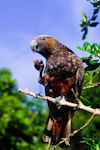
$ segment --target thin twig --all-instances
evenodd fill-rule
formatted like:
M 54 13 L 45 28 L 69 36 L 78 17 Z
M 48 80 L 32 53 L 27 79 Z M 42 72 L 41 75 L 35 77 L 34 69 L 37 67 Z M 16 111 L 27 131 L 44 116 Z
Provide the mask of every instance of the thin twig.
M 78 99 L 73 89 L 72 87 L 71 90 L 73 92 L 75 99 L 75 101 L 78 105 L 79 103 Z
M 86 89 L 87 89 L 95 87 L 100 86 L 100 82 L 95 83 L 93 84 L 92 82 L 92 84 L 87 86 L 83 86 L 84 91 Z
M 78 104 L 74 103 L 73 103 L 66 101 L 65 97 L 63 96 L 61 100 L 58 102 L 60 106 L 61 105 L 65 105 L 71 107 L 77 108 L 88 112 L 92 113 L 92 115 L 88 121 L 80 128 L 77 130 L 73 131 L 73 133 L 69 134 L 70 135 L 66 138 L 63 138 L 59 143 L 52 148 L 52 150 L 58 147 L 58 146 L 66 141 L 68 141 L 70 137 L 74 136 L 76 134 L 88 126 L 89 124 L 93 119 L 95 115 L 100 115 L 100 108 L 95 108 L 95 109 L 85 105 L 83 103 L 79 102 Z M 36 98 L 39 98 L 45 100 L 51 101 L 52 103 L 56 103 L 56 102 L 55 98 L 54 98 L 47 96 L 42 96 L 38 94 L 36 94 L 32 92 L 31 92 L 26 89 L 25 90 L 19 89 L 18 91 L 28 95 L 32 96 Z M 47 150 L 49 150 L 50 145 L 51 141 L 52 140 L 50 140 L 46 149 Z
M 65 138 L 52 148 L 52 150 L 53 150 L 66 141 L 68 141 L 68 139 L 81 131 L 88 126 L 93 119 L 95 115 L 93 113 L 92 115 L 86 123 L 81 127 L 77 130 L 74 130 L 73 133 L 69 134 L 70 135 L 66 138 Z
M 51 143 L 51 139 L 50 137 L 46 150 L 50 150 L 49 149 Z
M 27 95 L 33 96 L 33 97 L 45 100 L 52 101 L 50 102 L 55 103 L 55 99 L 51 97 L 47 96 L 42 96 L 38 94 L 36 94 L 32 92 L 28 91 L 28 89 L 22 90 L 23 89 L 18 89 L 18 91 Z

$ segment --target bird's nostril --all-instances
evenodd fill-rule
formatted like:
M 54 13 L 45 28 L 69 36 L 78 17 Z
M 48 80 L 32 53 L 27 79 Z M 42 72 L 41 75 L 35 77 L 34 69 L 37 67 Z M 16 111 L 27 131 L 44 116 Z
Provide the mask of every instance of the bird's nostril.
M 38 43 L 36 46 L 36 49 L 38 49 Z

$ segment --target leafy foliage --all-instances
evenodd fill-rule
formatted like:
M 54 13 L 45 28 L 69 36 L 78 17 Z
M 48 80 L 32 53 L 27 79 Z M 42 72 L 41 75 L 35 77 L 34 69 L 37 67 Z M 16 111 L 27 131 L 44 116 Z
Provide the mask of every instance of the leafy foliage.
M 100 140 L 98 141 L 96 141 L 96 137 L 93 136 L 92 138 L 88 136 L 87 137 L 83 137 L 83 141 L 79 142 L 82 143 L 86 143 L 88 146 L 88 150 L 100 150 Z
M 84 11 L 82 15 L 82 20 L 80 25 L 82 29 L 81 28 L 81 32 L 83 32 L 82 40 L 83 38 L 83 41 L 86 37 L 88 33 L 88 28 L 91 27 L 95 27 L 100 23 L 96 21 L 98 12 L 99 12 L 100 6 L 100 1 L 98 0 L 94 1 L 96 0 L 89 0 L 92 5 L 93 5 L 94 9 L 93 13 L 91 17 L 87 17 L 86 13 Z
M 82 93 L 80 98 L 82 102 L 86 105 L 88 105 L 95 108 L 97 107 L 100 108 L 99 94 L 100 90 L 100 51 L 100 44 L 95 43 L 91 44 L 89 42 L 85 42 L 84 44 L 83 42 L 83 47 L 78 46 L 77 48 L 80 50 L 84 51 L 84 52 L 89 54 L 89 56 L 87 57 L 83 57 L 82 60 L 85 65 L 84 74 L 84 80 Z M 85 129 L 80 133 L 77 136 L 76 141 L 78 144 L 79 145 L 75 144 L 77 148 L 81 149 L 82 146 L 84 150 L 99 150 L 100 148 L 100 135 L 99 128 L 100 124 L 99 120 L 100 120 L 99 116 L 97 117 L 95 117 L 91 124 Z M 88 18 L 86 14 L 87 13 L 83 13 L 82 18 L 83 18 L 80 25 L 82 29 L 83 35 L 82 39 L 85 39 L 88 33 L 88 28 L 91 27 L 95 27 L 97 26 L 99 22 L 96 21 L 98 12 L 99 12 L 100 6 L 100 0 L 89 0 L 92 5 L 93 5 L 94 9 L 92 17 Z M 75 116 L 74 117 L 73 122 L 78 117 L 79 121 L 83 123 L 89 115 L 88 113 L 82 112 L 77 111 Z M 77 128 L 79 124 L 78 124 L 73 123 L 74 129 L 76 125 Z M 91 133 L 92 131 L 92 135 Z M 79 142 L 80 141 L 82 142 Z
M 99 96 L 100 88 L 98 85 L 100 85 L 100 44 L 95 43 L 91 44 L 89 42 L 85 42 L 84 44 L 83 42 L 83 47 L 79 47 L 78 45 L 78 49 L 84 51 L 84 52 L 90 54 L 86 57 L 83 57 L 82 60 L 85 66 L 84 71 L 84 80 L 82 93 L 80 98 L 82 102 L 86 105 L 88 105 L 95 108 L 100 106 Z M 99 150 L 100 138 L 100 133 L 98 133 L 99 127 L 97 126 L 100 126 L 99 119 L 99 117 L 95 117 L 95 118 L 90 125 L 79 134 L 76 136 L 79 136 L 81 141 L 80 143 L 78 143 L 78 147 L 80 145 L 80 148 L 82 145 L 83 143 L 84 150 L 86 149 L 91 150 Z M 82 111 L 82 112 L 77 111 L 75 116 L 74 117 L 73 121 L 76 120 L 76 117 L 79 116 L 81 117 L 77 118 L 81 121 L 77 121 L 80 122 L 84 123 L 84 119 L 86 122 L 86 118 L 90 117 L 88 116 L 90 115 L 86 113 Z M 79 127 L 82 126 L 82 125 L 73 123 L 74 129 L 76 125 L 76 129 L 78 126 L 79 125 Z M 91 132 L 93 132 L 92 136 L 90 138 Z M 81 143 L 81 146 L 80 144 Z
M 38 108 L 37 111 L 36 112 L 33 108 L 32 110 L 32 105 L 34 108 L 34 99 L 32 99 L 28 100 L 24 95 L 18 92 L 17 91 L 16 81 L 12 79 L 11 78 L 11 72 L 7 69 L 4 68 L 0 70 L 0 149 L 5 150 L 15 150 L 30 149 L 28 150 L 38 149 L 40 150 L 44 148 L 45 147 L 45 143 L 44 146 L 41 139 L 44 127 L 43 127 L 45 123 L 45 114 L 47 114 L 43 112 L 42 106 L 43 106 L 42 101 L 41 104 L 42 104 L 41 107 L 39 105 L 39 109 L 36 103 L 35 105 L 35 109 Z M 39 145 L 38 143 L 39 141 Z
M 84 52 L 88 52 L 89 54 L 89 56 L 87 57 L 83 57 L 82 60 L 84 64 L 85 62 L 84 77 L 84 81 L 83 88 L 86 89 L 84 88 L 89 88 L 94 87 L 100 85 L 100 44 L 95 43 L 91 44 L 88 42 L 86 42 L 84 43 L 82 48 L 78 46 L 78 49 L 84 51 Z

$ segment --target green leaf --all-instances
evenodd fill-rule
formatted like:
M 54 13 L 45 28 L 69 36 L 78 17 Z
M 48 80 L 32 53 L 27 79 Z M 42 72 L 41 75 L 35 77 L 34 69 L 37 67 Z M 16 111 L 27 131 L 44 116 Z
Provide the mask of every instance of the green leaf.
M 91 19 L 92 21 L 96 20 L 97 16 L 98 15 L 94 16 L 94 14 Z
M 100 52 L 100 45 L 97 44 L 97 43 L 93 43 L 95 44 L 92 44 L 92 50 L 93 48 L 95 52 L 96 51 Z
M 99 12 L 99 8 L 98 8 L 94 9 L 94 10 L 93 14 L 97 14 Z
M 90 60 L 90 64 L 93 65 L 97 65 L 99 60 Z
M 100 55 L 100 45 L 96 43 L 92 44 L 91 48 L 92 46 L 92 55 L 97 56 L 99 57 Z
M 84 72 L 84 76 L 83 89 L 91 88 L 96 86 L 100 85 L 100 64 L 99 66 L 96 70 L 92 71 L 86 71 Z
M 91 5 L 92 3 L 94 7 L 99 7 L 100 7 L 99 4 L 100 6 L 100 1 L 91 1 Z M 100 8 L 98 8 L 98 9 L 99 9 Z
M 77 46 L 77 49 L 80 50 L 85 50 L 79 46 Z
M 84 11 L 82 14 L 83 22 L 87 22 L 87 17 Z
M 84 51 L 91 52 L 91 44 L 89 42 L 85 42 L 83 45 L 84 49 Z
M 94 23 L 90 23 L 89 26 L 91 27 L 95 27 L 100 23 L 98 22 L 92 22 Z
M 89 61 L 91 59 L 88 57 L 82 57 L 82 61 L 85 62 Z

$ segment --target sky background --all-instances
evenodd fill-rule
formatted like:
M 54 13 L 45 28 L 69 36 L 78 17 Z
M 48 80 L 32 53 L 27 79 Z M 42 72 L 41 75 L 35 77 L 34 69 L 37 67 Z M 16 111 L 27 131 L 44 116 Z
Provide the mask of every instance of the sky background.
M 81 29 L 79 25 L 81 21 L 82 17 L 82 12 L 86 12 L 89 16 L 91 16 L 93 11 L 93 6 L 86 0 L 48 0 L 50 1 L 44 0 L 0 0 L 0 68 L 1 68 L 5 67 L 10 69 L 12 73 L 13 77 L 13 78 L 17 80 L 18 88 L 24 88 L 22 89 L 28 88 L 28 90 L 38 93 L 40 91 L 44 93 L 44 91 L 42 87 L 38 82 L 38 72 L 34 69 L 33 64 L 33 60 L 37 58 L 45 61 L 42 56 L 33 53 L 30 47 L 30 43 L 33 38 L 38 35 L 43 34 L 47 34 L 53 37 L 69 47 L 71 49 L 79 56 L 81 57 L 85 55 L 84 53 L 76 49 L 77 45 L 82 46 L 82 43 L 83 45 Z M 86 40 L 87 41 L 91 43 L 97 42 L 98 44 L 100 41 L 100 25 L 99 25 L 95 28 L 91 28 L 90 27 L 88 36 Z M 98 21 L 100 21 L 100 14 L 98 14 L 97 22 Z

